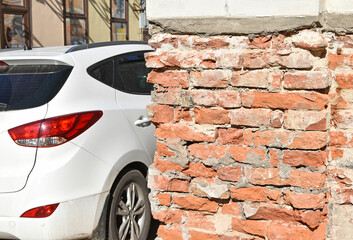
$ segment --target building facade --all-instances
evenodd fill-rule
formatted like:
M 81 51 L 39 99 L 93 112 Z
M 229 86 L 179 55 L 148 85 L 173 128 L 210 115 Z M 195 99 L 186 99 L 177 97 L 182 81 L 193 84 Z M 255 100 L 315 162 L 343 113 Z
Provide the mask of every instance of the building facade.
M 0 3 L 0 23 L 1 39 L 0 37 L 1 48 L 7 48 L 22 47 L 24 41 L 26 45 L 34 47 L 80 44 L 107 41 L 144 40 L 148 37 L 146 29 L 145 12 L 145 5 L 144 0 L 65 0 L 59 1 L 37 0 L 2 0 Z

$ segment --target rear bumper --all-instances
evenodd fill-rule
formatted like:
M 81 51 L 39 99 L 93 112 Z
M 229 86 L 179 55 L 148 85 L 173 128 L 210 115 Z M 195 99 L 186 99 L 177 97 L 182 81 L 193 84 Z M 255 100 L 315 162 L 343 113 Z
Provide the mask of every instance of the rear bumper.
M 109 193 L 100 194 L 74 200 L 60 203 L 55 212 L 50 216 L 46 218 L 36 219 L 30 218 L 8 217 L 0 217 L 0 239 L 29 239 L 33 240 L 64 239 L 82 239 L 90 237 L 93 231 L 96 227 L 99 219 L 103 209 L 105 201 Z

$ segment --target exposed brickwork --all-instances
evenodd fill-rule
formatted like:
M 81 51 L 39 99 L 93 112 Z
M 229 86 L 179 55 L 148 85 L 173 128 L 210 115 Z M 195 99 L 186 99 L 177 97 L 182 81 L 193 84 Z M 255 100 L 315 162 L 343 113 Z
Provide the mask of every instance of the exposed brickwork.
M 157 150 L 154 164 L 149 168 L 149 183 L 153 214 L 162 223 L 157 233 L 161 239 L 317 239 L 348 239 L 352 238 L 353 190 L 353 149 L 353 70 L 352 36 L 336 36 L 332 33 L 321 33 L 316 30 L 303 30 L 296 34 L 262 36 L 251 40 L 244 36 L 221 36 L 205 37 L 185 35 L 157 34 L 149 42 L 157 51 L 146 54 L 147 66 L 155 69 L 148 75 L 148 80 L 155 84 L 153 103 L 149 108 L 153 122 L 156 126 Z

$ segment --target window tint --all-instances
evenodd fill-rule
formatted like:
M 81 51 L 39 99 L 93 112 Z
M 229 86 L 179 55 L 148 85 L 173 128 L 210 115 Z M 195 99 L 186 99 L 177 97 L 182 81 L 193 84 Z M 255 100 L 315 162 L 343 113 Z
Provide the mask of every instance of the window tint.
M 120 55 L 112 58 L 106 59 L 91 66 L 87 70 L 88 74 L 99 81 L 120 91 L 134 94 L 149 95 L 153 88 L 153 84 L 147 82 L 147 76 L 150 71 L 145 65 L 144 55 L 145 51 L 140 51 L 142 52 L 137 52 Z
M 0 111 L 27 109 L 40 106 L 50 101 L 59 91 L 64 84 L 72 69 L 70 66 L 56 65 L 13 65 L 9 66 L 0 66 Z
M 131 53 L 118 56 L 117 63 L 117 67 L 116 76 L 114 84 L 114 88 L 118 89 L 118 90 L 130 93 L 139 94 L 150 94 L 153 88 L 153 84 L 147 82 L 147 76 L 151 69 L 146 68 L 145 63 L 144 56 L 144 52 L 134 52 L 136 53 Z
M 89 75 L 103 83 L 109 86 L 113 86 L 114 80 L 114 58 L 110 58 L 112 59 L 105 60 L 89 68 L 88 67 L 88 71 Z

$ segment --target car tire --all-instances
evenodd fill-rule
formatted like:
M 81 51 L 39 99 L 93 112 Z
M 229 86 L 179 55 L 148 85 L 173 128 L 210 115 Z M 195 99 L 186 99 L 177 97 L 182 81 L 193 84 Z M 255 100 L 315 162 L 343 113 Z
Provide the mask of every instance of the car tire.
M 109 239 L 120 240 L 146 240 L 148 236 L 151 223 L 151 209 L 148 197 L 148 191 L 146 179 L 140 171 L 136 170 L 131 170 L 122 177 L 116 186 L 112 195 L 112 199 L 109 212 Z

